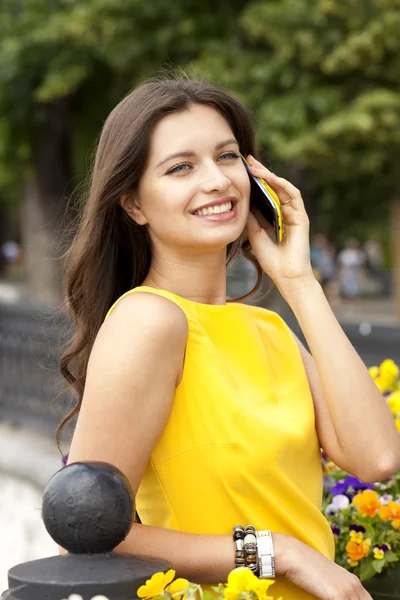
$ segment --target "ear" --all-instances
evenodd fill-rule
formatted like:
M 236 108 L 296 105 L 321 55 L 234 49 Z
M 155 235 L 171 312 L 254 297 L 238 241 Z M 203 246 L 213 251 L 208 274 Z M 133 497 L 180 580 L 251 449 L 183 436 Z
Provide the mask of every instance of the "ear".
M 123 209 L 135 223 L 142 226 L 147 224 L 148 222 L 140 207 L 136 193 L 130 192 L 121 195 L 120 204 Z

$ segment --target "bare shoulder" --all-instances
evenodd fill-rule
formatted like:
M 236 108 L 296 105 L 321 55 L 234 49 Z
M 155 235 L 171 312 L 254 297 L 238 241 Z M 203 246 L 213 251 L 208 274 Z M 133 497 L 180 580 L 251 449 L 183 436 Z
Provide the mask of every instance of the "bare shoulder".
M 102 460 L 118 466 L 127 476 L 136 491 L 153 447 L 161 434 L 170 413 L 184 358 L 188 328 L 186 316 L 179 307 L 167 299 L 152 294 L 136 292 L 122 299 L 100 328 L 89 359 L 82 403 L 70 451 L 70 462 L 81 460 Z
M 128 295 L 124 298 L 120 300 L 102 327 L 108 331 L 122 327 L 123 329 L 132 326 L 140 330 L 144 328 L 148 330 L 150 334 L 162 336 L 166 332 L 175 336 L 173 337 L 187 337 L 188 328 L 187 319 L 181 308 L 173 302 L 161 296 L 155 294 L 144 292 L 137 292 Z

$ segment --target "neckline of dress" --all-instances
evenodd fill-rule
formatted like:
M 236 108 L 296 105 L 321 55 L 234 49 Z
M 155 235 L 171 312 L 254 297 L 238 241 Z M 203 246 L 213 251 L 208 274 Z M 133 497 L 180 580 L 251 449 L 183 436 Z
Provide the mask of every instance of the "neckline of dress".
M 135 289 L 139 289 L 145 291 L 156 292 L 154 293 L 160 292 L 159 296 L 165 294 L 176 298 L 186 303 L 191 304 L 195 306 L 212 310 L 221 310 L 235 306 L 241 307 L 245 305 L 238 302 L 227 302 L 224 304 L 211 304 L 194 301 L 164 289 L 156 288 L 149 286 L 139 286 Z

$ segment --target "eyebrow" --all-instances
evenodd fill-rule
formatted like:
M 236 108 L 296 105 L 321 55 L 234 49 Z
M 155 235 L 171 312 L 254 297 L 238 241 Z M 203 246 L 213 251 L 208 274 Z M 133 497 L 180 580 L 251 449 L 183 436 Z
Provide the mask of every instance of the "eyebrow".
M 193 151 L 188 150 L 184 151 L 180 151 L 176 153 L 170 155 L 164 159 L 158 164 L 156 168 L 160 167 L 162 165 L 170 160 L 177 158 L 183 157 L 187 158 L 195 156 L 197 154 Z M 224 147 L 233 143 L 238 144 L 237 138 L 231 138 L 227 140 L 222 142 L 221 142 L 216 145 L 215 150 L 219 150 Z

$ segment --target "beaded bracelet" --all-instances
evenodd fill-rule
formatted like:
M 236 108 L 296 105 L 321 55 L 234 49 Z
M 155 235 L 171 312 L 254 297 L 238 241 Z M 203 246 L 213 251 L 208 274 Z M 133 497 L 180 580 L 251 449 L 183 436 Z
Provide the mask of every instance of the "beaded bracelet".
M 246 566 L 251 569 L 253 573 L 258 574 L 258 547 L 257 540 L 256 531 L 254 527 L 249 525 L 245 527 L 244 547 Z
M 257 540 L 255 527 L 249 525 L 245 528 L 239 525 L 238 525 L 233 528 L 233 537 L 236 549 L 235 550 L 235 568 L 248 566 L 257 576 L 259 567 L 258 562 Z
M 233 528 L 233 537 L 235 545 L 235 568 L 242 567 L 246 566 L 244 546 L 244 542 L 245 532 L 243 526 L 238 525 Z

